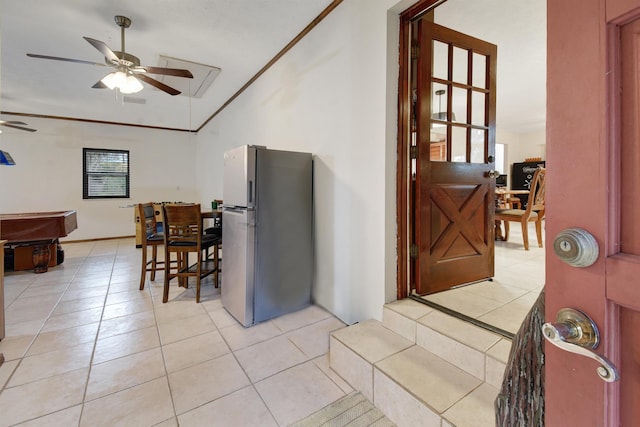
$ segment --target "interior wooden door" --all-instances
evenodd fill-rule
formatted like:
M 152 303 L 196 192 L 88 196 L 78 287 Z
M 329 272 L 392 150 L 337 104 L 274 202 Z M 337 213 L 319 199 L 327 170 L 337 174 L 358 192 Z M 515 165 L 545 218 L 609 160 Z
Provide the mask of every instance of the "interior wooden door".
M 545 396 L 546 426 L 635 426 L 640 420 L 640 288 L 640 230 L 638 213 L 640 209 L 640 58 L 640 3 L 629 0 L 548 0 L 547 151 L 548 155 L 547 234 L 550 239 L 566 228 L 581 227 L 596 237 L 600 254 L 592 266 L 579 268 L 564 264 L 548 249 L 546 276 L 546 319 L 553 322 L 559 309 L 567 307 L 580 310 L 594 320 L 600 331 L 600 344 L 592 351 L 611 360 L 619 372 L 619 381 L 605 383 L 596 373 L 599 364 L 590 358 L 563 351 L 551 345 L 545 345 L 546 392 Z
M 415 292 L 422 295 L 448 289 L 454 286 L 493 277 L 494 271 L 494 228 L 495 178 L 489 173 L 494 169 L 495 129 L 496 46 L 486 42 L 430 22 L 425 15 L 414 22 L 414 39 L 418 45 L 412 81 L 414 92 L 415 140 L 417 156 L 414 181 L 415 193 L 413 238 L 418 249 L 414 272 Z

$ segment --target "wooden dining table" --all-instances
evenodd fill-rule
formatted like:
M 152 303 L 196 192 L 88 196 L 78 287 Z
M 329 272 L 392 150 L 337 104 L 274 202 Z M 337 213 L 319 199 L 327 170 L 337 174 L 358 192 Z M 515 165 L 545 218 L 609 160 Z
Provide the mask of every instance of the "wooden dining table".
M 503 187 L 499 187 L 495 189 L 496 201 L 496 207 L 508 206 L 507 200 L 510 196 L 525 195 L 529 195 L 529 190 L 519 190 L 507 189 Z
M 205 210 L 201 211 L 201 217 L 204 219 L 210 219 L 217 218 L 222 216 L 222 209 L 217 209 L 215 210 Z

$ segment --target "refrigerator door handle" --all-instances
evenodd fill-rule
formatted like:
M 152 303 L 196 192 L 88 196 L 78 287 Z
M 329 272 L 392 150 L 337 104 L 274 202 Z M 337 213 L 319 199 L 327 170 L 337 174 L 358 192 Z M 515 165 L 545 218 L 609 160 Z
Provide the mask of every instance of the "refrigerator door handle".
M 230 205 L 223 205 L 223 213 L 224 211 L 235 212 L 241 212 L 247 209 Z
M 248 203 L 251 204 L 253 203 L 253 181 L 251 180 L 249 180 L 249 194 Z

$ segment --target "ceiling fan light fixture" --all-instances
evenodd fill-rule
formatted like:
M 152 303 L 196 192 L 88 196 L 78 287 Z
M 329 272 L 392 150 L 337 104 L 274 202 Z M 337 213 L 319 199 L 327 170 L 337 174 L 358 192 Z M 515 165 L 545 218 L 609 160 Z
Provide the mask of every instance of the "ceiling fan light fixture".
M 106 76 L 101 80 L 108 88 L 112 90 L 117 88 L 121 93 L 125 94 L 129 94 L 136 93 L 142 90 L 143 86 L 140 81 L 133 76 L 121 71 L 116 71 L 118 72 L 111 73 Z
M 116 77 L 117 73 L 124 74 L 120 72 L 115 72 L 107 75 L 101 80 L 108 88 L 112 90 L 116 88 L 117 86 L 116 81 Z
M 133 76 L 127 76 L 124 84 L 120 86 L 120 92 L 124 94 L 130 94 L 140 92 L 143 88 L 143 86 L 138 79 Z

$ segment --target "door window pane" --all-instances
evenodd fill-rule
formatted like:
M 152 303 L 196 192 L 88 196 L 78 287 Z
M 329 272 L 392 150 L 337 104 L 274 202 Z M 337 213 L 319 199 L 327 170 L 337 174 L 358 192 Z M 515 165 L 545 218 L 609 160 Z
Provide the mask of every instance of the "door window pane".
M 489 118 L 487 114 L 489 95 L 486 91 L 488 87 L 487 79 L 489 78 L 487 68 L 489 60 L 486 55 L 477 53 L 468 48 L 459 47 L 436 40 L 432 40 L 432 72 L 431 86 L 429 160 L 434 161 L 485 163 L 488 155 L 486 146 L 489 134 L 487 128 Z
M 466 149 L 467 133 L 466 128 L 462 127 L 456 126 L 452 127 L 451 162 L 466 162 Z
M 471 122 L 473 125 L 484 126 L 486 125 L 485 116 L 486 98 L 486 94 L 481 92 L 477 92 L 473 91 L 472 94 L 472 118 Z
M 479 88 L 485 89 L 487 88 L 486 81 L 486 57 L 487 56 L 475 53 L 473 55 L 473 68 L 472 85 Z
M 454 117 L 453 116 L 452 121 L 460 123 L 467 123 L 467 90 L 460 88 L 453 88 L 453 96 L 452 105 Z
M 443 84 L 437 83 L 432 83 L 433 90 L 431 98 L 432 98 L 432 114 L 431 116 L 433 120 L 447 121 L 447 102 L 448 98 L 447 93 L 447 86 Z M 433 123 L 431 127 L 439 125 L 437 123 Z M 441 126 L 444 124 L 440 124 Z
M 472 129 L 471 132 L 471 163 L 485 163 L 485 139 L 486 130 Z
M 448 78 L 448 45 L 444 43 L 434 40 L 433 45 L 433 61 L 432 66 L 433 70 L 432 73 L 433 77 L 445 80 L 449 79 Z
M 442 161 L 442 162 L 446 161 L 446 139 L 443 139 L 439 141 L 432 141 L 430 145 L 430 160 L 433 161 Z
M 453 81 L 458 83 L 467 84 L 468 82 L 468 50 L 454 47 L 453 52 Z
M 447 157 L 447 125 L 444 124 L 434 123 L 431 130 L 430 135 L 430 157 L 429 155 L 431 161 L 446 161 Z

